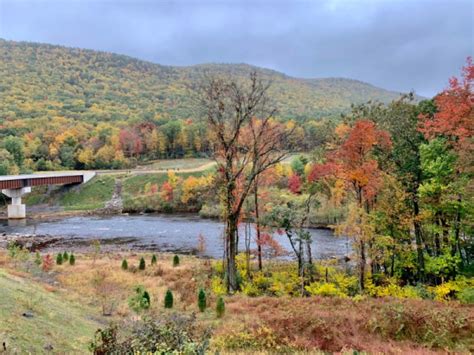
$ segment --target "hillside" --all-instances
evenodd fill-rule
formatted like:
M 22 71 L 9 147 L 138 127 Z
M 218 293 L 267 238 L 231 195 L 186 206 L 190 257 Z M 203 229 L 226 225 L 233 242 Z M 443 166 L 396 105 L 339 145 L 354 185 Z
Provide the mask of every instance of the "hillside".
M 41 44 L 0 40 L 0 91 L 2 95 L 0 106 L 0 123 L 5 120 L 56 116 L 84 120 L 89 122 L 125 120 L 133 119 L 138 121 L 144 118 L 182 119 L 195 118 L 195 110 L 189 88 L 197 84 L 204 73 L 215 74 L 231 74 L 242 78 L 255 69 L 261 77 L 272 81 L 272 95 L 276 102 L 281 118 L 315 118 L 339 113 L 348 109 L 352 103 L 359 103 L 371 100 L 390 101 L 400 95 L 359 81 L 339 78 L 315 79 L 303 79 L 293 78 L 278 72 L 243 64 L 208 64 L 185 67 L 165 66 L 111 53 Z

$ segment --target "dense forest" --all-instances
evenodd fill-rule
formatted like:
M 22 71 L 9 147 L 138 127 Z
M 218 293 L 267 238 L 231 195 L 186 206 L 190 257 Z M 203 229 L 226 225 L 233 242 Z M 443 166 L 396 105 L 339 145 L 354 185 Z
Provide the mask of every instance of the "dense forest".
M 358 81 L 346 79 L 296 79 L 274 71 L 241 64 L 211 64 L 182 67 L 163 66 L 116 54 L 42 44 L 0 40 L 0 91 L 2 99 L 0 103 L 0 136 L 2 142 L 0 174 L 58 169 L 115 168 L 133 166 L 139 161 L 159 158 L 205 156 L 209 155 L 209 140 L 205 124 L 201 122 L 194 95 L 195 89 L 205 76 L 230 75 L 243 80 L 254 70 L 262 78 L 271 82 L 270 94 L 277 109 L 276 118 L 286 124 L 289 130 L 296 130 L 293 141 L 287 144 L 295 149 L 308 151 L 321 144 L 331 132 L 341 113 L 349 112 L 352 104 L 360 104 L 370 100 L 388 103 L 400 95 Z

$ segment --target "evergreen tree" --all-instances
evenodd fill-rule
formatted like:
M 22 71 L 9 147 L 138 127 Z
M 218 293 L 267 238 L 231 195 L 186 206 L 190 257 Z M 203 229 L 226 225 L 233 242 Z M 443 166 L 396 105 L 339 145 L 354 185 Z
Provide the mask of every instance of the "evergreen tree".
M 69 257 L 68 253 L 67 252 L 66 250 L 65 253 L 64 251 L 62 258 L 63 256 L 63 261 L 68 261 Z
M 60 252 L 57 256 L 56 260 L 56 264 L 58 265 L 62 265 L 63 261 L 63 256 Z
M 167 290 L 164 301 L 164 304 L 165 308 L 169 308 L 169 309 L 173 308 L 173 295 L 171 291 L 172 290 Z
M 126 259 L 123 259 L 122 264 L 121 266 L 122 270 L 127 270 L 128 268 L 128 263 Z
M 71 266 L 75 265 L 75 258 L 74 254 L 70 253 L 72 254 L 69 256 L 69 263 Z
M 178 255 L 175 255 L 173 259 L 173 266 L 175 267 L 179 265 L 180 264 L 180 260 Z
M 220 318 L 224 315 L 225 311 L 225 304 L 222 296 L 219 296 L 218 301 L 217 299 L 216 309 L 216 313 L 218 318 Z
M 40 266 L 42 262 L 42 259 L 40 253 L 37 251 L 36 250 L 35 257 L 35 261 L 34 261 L 37 266 Z
M 203 312 L 205 311 L 207 305 L 206 302 L 206 295 L 205 291 L 201 288 L 199 291 L 198 298 L 198 306 L 200 311 Z
M 139 270 L 145 270 L 146 266 L 146 264 L 144 259 L 143 256 L 140 260 L 139 265 Z
M 153 254 L 152 257 L 151 261 L 151 265 L 156 265 L 157 261 L 157 258 L 155 254 Z

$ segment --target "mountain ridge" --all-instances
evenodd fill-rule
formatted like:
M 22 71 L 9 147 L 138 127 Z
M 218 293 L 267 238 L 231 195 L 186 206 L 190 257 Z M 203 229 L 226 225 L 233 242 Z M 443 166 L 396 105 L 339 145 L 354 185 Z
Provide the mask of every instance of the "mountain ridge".
M 298 120 L 334 116 L 348 111 L 352 105 L 370 101 L 389 102 L 400 97 L 401 93 L 387 90 L 359 80 L 339 77 L 329 78 L 297 78 L 275 70 L 244 63 L 205 63 L 186 66 L 165 65 L 135 58 L 127 55 L 81 48 L 31 42 L 17 42 L 0 39 L 0 71 L 4 79 L 0 83 L 0 91 L 8 97 L 0 108 L 0 119 L 8 117 L 7 112 L 16 112 L 18 117 L 53 115 L 90 121 L 138 119 L 151 116 L 159 116 L 166 119 L 181 119 L 196 118 L 196 109 L 190 97 L 189 84 L 197 84 L 205 72 L 217 75 L 232 75 L 238 78 L 244 78 L 252 71 L 256 71 L 263 79 L 273 82 L 269 92 L 275 101 L 281 118 Z M 15 100 L 26 101 L 36 108 L 32 111 L 19 110 Z M 40 101 L 42 97 L 54 103 L 42 105 Z M 91 107 L 101 114 L 92 112 Z

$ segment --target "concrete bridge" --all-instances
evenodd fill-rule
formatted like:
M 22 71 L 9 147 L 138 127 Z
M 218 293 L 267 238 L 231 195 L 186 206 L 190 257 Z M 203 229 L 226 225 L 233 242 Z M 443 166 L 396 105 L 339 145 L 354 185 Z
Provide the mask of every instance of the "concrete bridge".
M 21 199 L 24 194 L 31 192 L 31 188 L 35 186 L 50 185 L 71 185 L 85 183 L 95 176 L 95 172 L 91 172 L 87 171 L 83 172 L 72 171 L 70 172 L 60 172 L 10 176 L 0 176 L 0 189 L 2 193 L 11 198 L 11 203 L 8 207 L 8 219 L 22 219 L 26 217 L 26 208 Z

